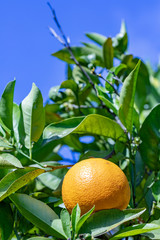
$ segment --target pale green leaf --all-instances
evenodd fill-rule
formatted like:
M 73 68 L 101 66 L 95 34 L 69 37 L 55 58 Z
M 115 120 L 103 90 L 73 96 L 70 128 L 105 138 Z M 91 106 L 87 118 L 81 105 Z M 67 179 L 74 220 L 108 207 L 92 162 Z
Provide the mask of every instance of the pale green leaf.
M 89 135 L 97 135 L 104 136 L 115 139 L 119 139 L 120 141 L 125 142 L 126 140 L 126 135 L 125 135 L 123 130 L 118 123 L 106 117 L 100 115 L 94 114 L 92 114 L 85 117 L 76 117 L 68 119 L 65 120 L 58 123 L 52 124 L 51 124 L 44 129 L 43 138 L 46 139 L 51 138 L 55 140 L 58 139 L 62 138 L 72 133 L 84 134 Z
M 133 236 L 141 234 L 152 231 L 153 230 L 160 229 L 160 225 L 152 224 L 153 223 L 149 223 L 147 224 L 141 224 L 135 225 L 128 227 L 125 228 L 117 232 L 114 236 L 109 239 L 114 240 L 116 240 L 131 236 Z
M 134 106 L 134 102 L 136 86 L 137 78 L 140 65 L 140 60 L 134 69 L 126 78 L 122 87 L 122 89 L 120 95 L 120 101 L 119 116 L 120 120 L 131 134 L 133 122 Z
M 80 233 L 87 233 L 92 234 L 93 237 L 101 235 L 106 232 L 110 231 L 120 225 L 126 222 L 139 217 L 140 215 L 144 213 L 145 209 L 127 209 L 122 211 L 117 209 L 112 209 L 108 210 L 104 210 L 97 212 L 90 216 L 82 227 L 80 231 Z
M 0 170 L 1 168 L 10 169 L 19 168 L 23 168 L 22 164 L 21 163 L 16 157 L 8 153 L 1 153 L 0 156 Z
M 42 173 L 46 171 L 42 169 L 40 169 L 29 167 L 27 168 L 23 169 L 18 169 L 9 173 L 3 178 L 1 179 L 0 184 L 0 201 L 2 201 L 2 200 L 10 195 L 15 192 L 22 187 Z
M 3 123 L 8 129 L 12 130 L 13 127 L 12 122 L 13 106 L 14 86 L 15 88 L 15 80 L 10 82 L 9 82 L 6 87 L 2 95 L 0 102 L 0 117 Z
M 41 135 L 43 131 L 45 124 L 45 117 L 43 105 L 43 99 L 40 91 L 34 83 L 32 86 L 32 88 L 29 94 L 22 102 L 20 107 L 21 111 L 21 116 L 20 123 L 21 129 L 24 129 L 24 137 L 23 139 L 23 135 L 21 139 L 24 144 L 26 148 L 30 149 L 32 147 L 32 143 L 35 142 L 37 142 Z

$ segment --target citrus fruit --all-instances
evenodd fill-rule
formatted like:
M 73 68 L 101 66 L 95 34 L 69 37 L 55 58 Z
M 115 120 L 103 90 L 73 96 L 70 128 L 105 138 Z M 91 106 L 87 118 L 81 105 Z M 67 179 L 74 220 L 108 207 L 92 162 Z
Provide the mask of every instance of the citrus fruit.
M 95 205 L 95 211 L 107 209 L 111 209 L 115 208 L 121 210 L 127 207 L 130 200 L 130 189 L 128 181 L 125 175 L 121 169 L 115 164 L 107 160 L 99 158 L 89 158 L 91 159 L 84 160 L 77 163 L 71 168 L 69 170 L 65 176 L 62 186 L 62 198 L 65 205 L 69 212 L 71 213 L 72 210 L 76 205 L 78 203 L 81 209 L 81 214 L 85 213 L 89 210 Z

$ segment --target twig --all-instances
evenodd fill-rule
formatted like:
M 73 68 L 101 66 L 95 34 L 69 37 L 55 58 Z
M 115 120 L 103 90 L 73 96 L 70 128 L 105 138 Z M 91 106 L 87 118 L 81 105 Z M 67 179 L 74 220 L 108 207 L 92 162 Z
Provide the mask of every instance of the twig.
M 46 172 L 51 172 L 55 170 L 65 168 L 74 166 L 72 165 L 74 164 L 70 165 L 65 165 L 57 166 L 45 165 L 45 168 L 51 168 L 51 170 L 46 170 Z
M 48 5 L 51 10 L 53 17 L 54 20 L 61 34 L 63 39 L 61 39 L 61 37 L 51 28 L 49 28 L 51 33 L 63 46 L 67 48 L 71 56 L 71 58 L 74 62 L 80 69 L 84 75 L 88 80 L 88 81 L 91 85 L 95 91 L 96 93 L 96 89 L 94 84 L 91 78 L 90 77 L 80 64 L 75 57 L 70 46 L 70 43 L 63 31 L 61 26 L 57 18 L 55 10 L 53 8 L 49 2 L 47 2 Z M 112 112 L 111 112 L 109 108 L 105 106 L 101 100 L 100 99 L 101 104 L 103 107 L 103 108 L 107 109 L 108 112 L 114 117 L 115 117 L 115 114 Z
M 121 78 L 118 78 L 116 74 L 112 71 L 108 69 L 106 70 L 113 75 L 112 77 L 113 79 L 118 81 L 118 82 L 122 83 L 123 82 L 119 79 Z
M 91 79 L 87 73 L 82 67 L 75 57 L 73 53 L 68 40 L 65 35 L 59 22 L 57 18 L 55 10 L 53 8 L 49 2 L 47 2 L 47 3 L 51 10 L 53 17 L 54 20 L 63 38 L 63 40 L 60 38 L 52 28 L 49 28 L 53 36 L 57 38 L 61 43 L 62 44 L 67 48 L 70 54 L 72 59 L 75 63 L 81 70 L 88 80 L 89 82 L 96 91 L 94 84 Z
M 115 155 L 115 150 L 111 150 L 113 151 L 111 152 L 106 156 L 103 158 L 106 159 L 106 160 L 110 158 L 114 155 Z
M 92 75 L 93 74 L 107 82 L 113 89 L 116 94 L 116 95 L 121 96 L 119 94 L 113 85 L 106 79 L 100 74 L 98 74 L 94 71 L 96 70 L 94 68 L 92 71 Z M 108 69 L 108 71 L 109 71 L 109 70 Z M 111 71 L 111 73 L 112 73 L 112 72 Z

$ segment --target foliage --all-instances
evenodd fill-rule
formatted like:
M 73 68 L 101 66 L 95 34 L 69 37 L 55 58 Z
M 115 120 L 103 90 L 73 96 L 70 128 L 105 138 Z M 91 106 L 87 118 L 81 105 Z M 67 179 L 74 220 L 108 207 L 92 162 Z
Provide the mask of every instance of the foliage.
M 23 240 L 68 239 L 120 239 L 132 236 L 132 239 L 160 239 L 159 229 L 160 225 L 160 176 L 159 172 L 160 162 L 160 106 L 159 102 L 160 96 L 160 67 L 154 70 L 147 64 L 127 52 L 128 38 L 124 22 L 117 37 L 109 38 L 96 33 L 89 33 L 85 35 L 95 43 L 83 43 L 83 47 L 77 46 L 70 48 L 75 58 L 81 65 L 82 70 L 75 63 L 67 47 L 60 50 L 52 55 L 66 62 L 67 69 L 66 80 L 59 86 L 55 86 L 50 89 L 48 102 L 44 107 L 42 95 L 38 88 L 34 83 L 28 96 L 18 105 L 13 102 L 15 81 L 9 82 L 2 94 L 0 102 L 0 207 L 0 235 L 2 240 L 13 239 Z M 81 216 L 81 211 L 78 205 L 73 209 L 71 216 L 64 207 L 61 197 L 61 185 L 68 168 L 62 165 L 62 161 L 68 164 L 73 164 L 75 159 L 62 158 L 59 152 L 65 145 L 73 153 L 77 153 L 79 161 L 91 157 L 103 157 L 119 165 L 126 175 L 129 181 L 131 189 L 131 200 L 127 209 L 122 211 L 115 209 L 100 211 L 92 214 L 94 207 L 87 213 Z M 85 136 L 92 136 L 92 142 L 87 143 L 81 139 Z

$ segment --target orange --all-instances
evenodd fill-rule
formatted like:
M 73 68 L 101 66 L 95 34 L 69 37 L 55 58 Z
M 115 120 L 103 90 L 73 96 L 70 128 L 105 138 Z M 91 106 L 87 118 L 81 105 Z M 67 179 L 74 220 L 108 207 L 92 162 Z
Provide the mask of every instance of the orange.
M 76 205 L 78 203 L 81 209 L 81 214 L 85 213 L 89 210 L 95 205 L 95 211 L 107 209 L 112 209 L 114 208 L 122 210 L 126 208 L 130 200 L 130 189 L 128 181 L 125 175 L 121 169 L 115 164 L 107 160 L 99 158 L 89 158 L 91 159 L 84 160 L 77 163 L 71 168 L 69 170 L 65 176 L 62 186 L 62 198 L 65 205 L 69 212 L 71 213 L 72 210 Z

